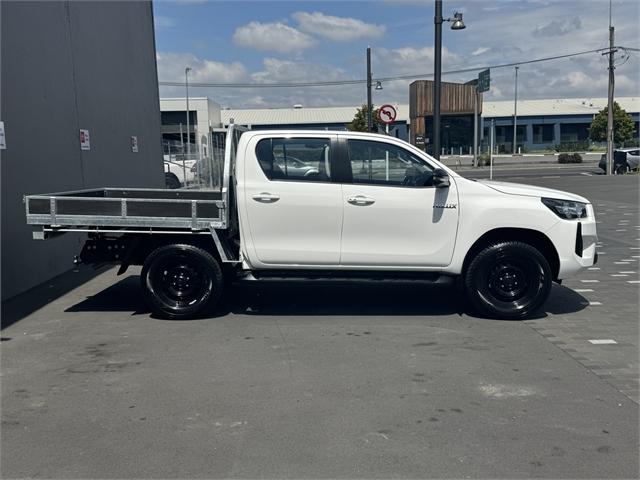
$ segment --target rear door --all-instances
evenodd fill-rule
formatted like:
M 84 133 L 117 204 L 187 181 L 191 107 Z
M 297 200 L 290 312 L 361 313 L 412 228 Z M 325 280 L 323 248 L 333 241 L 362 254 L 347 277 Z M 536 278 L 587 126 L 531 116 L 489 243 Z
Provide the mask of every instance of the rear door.
M 343 208 L 342 204 L 341 185 L 333 181 L 331 164 L 338 136 L 324 133 L 280 136 L 255 136 L 247 145 L 245 156 L 243 187 L 245 214 L 244 231 L 249 233 L 247 245 L 253 267 L 265 268 L 283 266 L 339 266 L 340 240 Z
M 454 249 L 458 222 L 458 196 L 454 178 L 449 188 L 435 188 L 429 184 L 434 167 L 416 154 L 400 144 L 379 140 L 351 138 L 341 143 L 341 151 L 346 153 L 351 170 L 352 183 L 343 185 L 344 220 L 341 247 L 341 266 L 346 267 L 378 267 L 396 269 L 445 266 L 450 263 Z

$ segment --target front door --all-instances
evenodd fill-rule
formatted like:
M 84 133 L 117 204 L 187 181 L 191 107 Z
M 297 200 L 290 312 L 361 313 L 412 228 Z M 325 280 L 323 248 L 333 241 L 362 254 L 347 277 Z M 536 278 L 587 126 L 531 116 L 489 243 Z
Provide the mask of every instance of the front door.
M 331 162 L 332 146 L 336 141 L 336 135 L 308 134 L 303 137 L 296 136 L 278 137 L 258 137 L 249 144 L 245 157 L 244 179 L 238 179 L 243 182 L 247 219 L 246 226 L 251 234 L 245 237 L 253 251 L 250 258 L 259 260 L 258 267 L 299 266 L 339 266 L 340 242 L 343 209 L 340 184 L 332 182 Z
M 418 155 L 396 144 L 382 141 L 349 139 L 347 143 L 348 159 L 352 171 L 353 183 L 343 185 L 344 216 L 340 264 L 345 267 L 381 267 L 390 268 L 435 267 L 448 265 L 452 258 L 458 223 L 458 196 L 454 180 L 448 188 L 436 188 L 430 185 L 433 167 Z

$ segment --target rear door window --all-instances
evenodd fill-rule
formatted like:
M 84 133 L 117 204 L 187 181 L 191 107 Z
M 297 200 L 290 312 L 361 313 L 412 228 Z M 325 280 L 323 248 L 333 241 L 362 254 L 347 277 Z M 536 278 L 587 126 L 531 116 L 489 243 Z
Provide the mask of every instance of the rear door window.
M 299 181 L 312 182 L 327 182 L 331 180 L 330 161 L 330 150 L 331 140 L 327 138 L 268 138 L 259 141 L 256 148 L 256 154 L 262 170 L 269 180 Z

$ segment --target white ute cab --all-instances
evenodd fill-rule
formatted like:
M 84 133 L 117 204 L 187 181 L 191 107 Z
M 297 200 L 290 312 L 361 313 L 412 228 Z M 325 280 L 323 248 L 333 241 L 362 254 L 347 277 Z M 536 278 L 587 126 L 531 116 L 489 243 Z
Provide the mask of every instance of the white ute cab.
M 241 132 L 237 127 L 228 134 L 220 217 L 214 220 L 191 218 L 191 232 L 155 228 L 156 236 L 119 229 L 115 238 L 100 232 L 87 242 L 80 259 L 88 263 L 110 260 L 122 262 L 121 273 L 130 264 L 143 264 L 141 279 L 144 295 L 155 314 L 172 318 L 186 318 L 202 315 L 219 301 L 227 279 L 245 281 L 376 281 L 441 283 L 459 284 L 476 311 L 490 318 L 525 318 L 546 301 L 553 281 L 558 282 L 596 263 L 596 225 L 593 208 L 587 199 L 567 192 L 510 183 L 466 179 L 408 143 L 392 137 L 370 133 L 286 130 Z M 121 242 L 122 255 L 119 260 L 99 254 L 107 240 Z M 167 217 L 164 225 L 179 225 Z M 190 211 L 201 212 L 197 204 Z M 91 224 L 101 225 L 94 217 Z

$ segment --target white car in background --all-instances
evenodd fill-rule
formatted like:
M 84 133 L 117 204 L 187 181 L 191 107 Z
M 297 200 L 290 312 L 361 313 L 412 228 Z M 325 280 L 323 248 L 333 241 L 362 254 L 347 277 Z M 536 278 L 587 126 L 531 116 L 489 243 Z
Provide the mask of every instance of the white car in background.
M 169 156 L 165 154 L 164 159 L 165 182 L 166 188 L 174 189 L 184 187 L 191 183 L 194 183 L 196 178 L 196 159 L 184 159 L 168 158 Z

